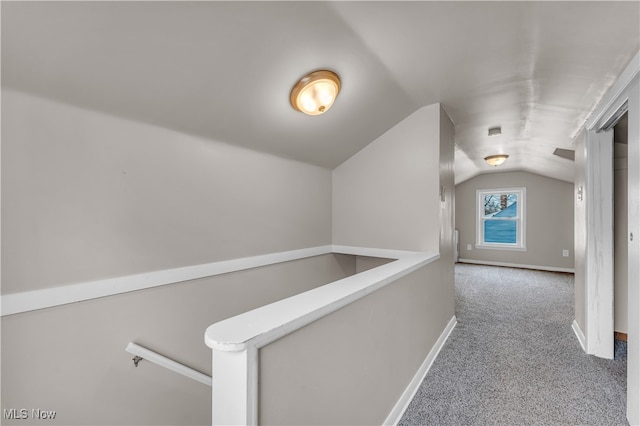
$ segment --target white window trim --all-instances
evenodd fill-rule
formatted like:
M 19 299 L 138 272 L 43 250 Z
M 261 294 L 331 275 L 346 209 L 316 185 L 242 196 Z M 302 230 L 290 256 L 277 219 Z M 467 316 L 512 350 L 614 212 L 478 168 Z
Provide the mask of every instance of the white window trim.
M 521 187 L 515 188 L 480 189 L 476 191 L 476 242 L 475 247 L 479 249 L 488 249 L 514 251 L 527 251 L 525 238 L 526 234 L 526 188 Z M 484 242 L 483 209 L 483 199 L 485 194 L 492 194 L 494 193 L 514 193 L 518 194 L 518 215 L 517 219 L 519 223 L 518 229 L 517 244 L 489 243 Z

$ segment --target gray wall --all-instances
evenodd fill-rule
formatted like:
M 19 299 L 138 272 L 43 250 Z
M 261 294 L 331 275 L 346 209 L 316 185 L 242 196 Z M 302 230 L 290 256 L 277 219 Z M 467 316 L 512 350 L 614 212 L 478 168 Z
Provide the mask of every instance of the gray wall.
M 366 271 L 393 261 L 393 259 L 381 258 L 372 257 L 364 256 L 356 256 L 356 273 L 358 273 Z
M 586 134 L 583 130 L 576 138 L 575 147 L 575 172 L 574 195 L 575 202 L 574 207 L 574 221 L 575 237 L 574 241 L 575 259 L 575 274 L 574 278 L 575 288 L 575 320 L 583 333 L 586 333 L 586 263 L 587 225 L 585 197 L 586 187 Z M 577 194 L 580 192 L 583 194 L 581 197 Z
M 439 105 L 423 108 L 375 142 L 373 147 L 332 175 L 328 170 L 74 107 L 12 91 L 3 91 L 2 104 L 2 290 L 5 294 L 331 243 L 332 200 L 338 228 L 334 243 L 390 248 L 441 250 L 441 259 L 359 305 L 350 313 L 360 318 L 371 299 L 381 310 L 377 319 L 384 322 L 408 305 L 396 324 L 417 338 L 399 353 L 387 346 L 383 365 L 372 359 L 371 367 L 391 368 L 381 373 L 391 386 L 387 389 L 369 389 L 371 398 L 359 397 L 376 418 L 385 417 L 454 313 L 452 247 L 453 207 L 453 126 Z M 202 341 L 205 328 L 216 321 L 374 266 L 378 260 L 329 255 L 9 316 L 2 318 L 2 407 L 57 410 L 57 424 L 202 424 L 210 422 L 210 388 L 146 362 L 135 369 L 124 346 L 131 340 L 209 374 L 211 354 Z M 363 346 L 355 354 L 367 349 L 366 339 L 379 339 L 378 327 L 358 320 Z M 329 328 L 319 334 L 340 340 L 343 323 L 328 317 Z M 334 361 L 348 366 L 355 358 L 342 350 Z M 439 185 L 447 187 L 446 201 L 439 201 Z M 336 386 L 331 381 L 321 391 L 331 393 Z M 307 406 L 306 423 L 316 408 Z M 364 413 L 353 406 L 349 415 Z M 351 386 L 343 375 L 340 385 Z M 385 401 L 374 408 L 370 401 Z
M 614 150 L 614 330 L 623 333 L 627 333 L 628 329 L 628 208 L 627 198 L 628 194 L 628 161 L 627 144 L 615 143 Z M 614 128 L 614 142 L 617 138 L 618 128 Z
M 439 149 L 440 105 L 434 104 L 418 110 L 333 170 L 333 244 L 408 250 L 439 250 L 439 207 L 438 194 L 439 172 Z
M 444 270 L 450 268 L 445 263 L 438 261 L 420 269 L 344 308 L 260 349 L 259 408 L 259 424 L 306 425 L 369 425 L 382 424 L 454 313 L 452 283 L 443 279 Z
M 331 172 L 325 169 L 98 113 L 2 89 L 2 293 L 10 293 L 183 266 L 322 245 L 331 244 Z
M 3 89 L 2 103 L 2 294 L 12 293 L 273 252 L 331 244 L 331 174 L 329 170 L 94 112 Z M 211 351 L 202 343 L 205 328 L 219 320 L 355 272 L 355 258 L 325 257 L 162 287 L 2 318 L 2 408 L 40 408 L 58 411 L 58 424 L 202 424 L 210 421 L 210 390 L 205 386 L 145 362 L 135 370 L 124 348 L 130 339 L 205 372 L 210 371 Z
M 504 172 L 479 175 L 456 186 L 456 227 L 459 231 L 460 245 L 460 258 L 482 261 L 500 262 L 532 266 L 574 269 L 574 237 L 573 184 L 526 172 Z M 486 189 L 509 188 L 513 187 L 526 187 L 526 252 L 488 249 L 479 249 L 475 248 L 476 224 L 476 189 Z M 569 257 L 562 257 L 563 249 L 569 249 Z M 468 244 L 472 244 L 472 250 L 467 249 Z
M 199 425 L 211 423 L 211 388 L 143 360 L 136 369 L 131 360 L 133 356 L 124 350 L 128 342 L 132 341 L 209 375 L 211 371 L 211 350 L 203 343 L 204 330 L 213 323 L 355 273 L 355 257 L 331 254 L 130 293 L 3 317 L 1 325 L 2 330 L 2 409 L 15 408 L 57 410 L 57 417 L 53 423 L 81 425 L 98 424 Z M 33 420 L 3 420 L 2 424 L 34 424 Z
M 440 190 L 444 195 L 444 201 L 441 196 L 439 199 L 439 212 L 440 244 L 439 248 L 440 256 L 440 260 L 443 264 L 442 271 L 442 278 L 444 282 L 449 283 L 452 298 L 454 291 L 454 250 L 454 237 L 456 202 L 455 179 L 455 173 L 454 169 L 455 157 L 454 126 L 444 109 L 440 107 L 440 129 L 439 142 L 440 146 L 439 159 L 439 176 Z
M 454 182 L 453 169 L 453 125 L 440 105 L 432 105 L 416 112 L 336 169 L 333 174 L 334 202 L 334 242 L 340 244 L 372 246 L 400 249 L 434 249 L 441 253 L 440 259 L 346 307 L 260 349 L 259 418 L 261 424 L 382 424 L 430 351 L 450 319 L 454 316 L 453 231 Z M 359 257 L 355 268 L 362 270 L 381 262 Z M 445 201 L 440 200 L 439 185 L 445 186 Z

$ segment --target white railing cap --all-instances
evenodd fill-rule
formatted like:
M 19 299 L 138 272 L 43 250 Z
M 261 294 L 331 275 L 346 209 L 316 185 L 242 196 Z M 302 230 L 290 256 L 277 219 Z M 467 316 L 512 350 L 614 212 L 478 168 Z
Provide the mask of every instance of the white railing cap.
M 378 257 L 395 258 L 395 261 L 270 304 L 216 323 L 207 328 L 205 335 L 205 342 L 210 348 L 220 351 L 243 351 L 250 345 L 260 347 L 340 308 L 359 299 L 393 281 L 441 257 L 438 252 L 415 252 L 335 246 L 333 252 L 338 253 Z

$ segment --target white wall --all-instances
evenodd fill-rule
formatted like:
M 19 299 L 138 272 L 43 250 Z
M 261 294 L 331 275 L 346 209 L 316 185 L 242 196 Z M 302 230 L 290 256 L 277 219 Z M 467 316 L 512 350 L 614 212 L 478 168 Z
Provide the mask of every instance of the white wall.
M 439 251 L 439 226 L 433 226 L 439 223 L 440 205 L 438 194 L 439 181 L 440 105 L 436 104 L 419 109 L 338 167 L 333 170 L 333 244 L 421 251 L 426 250 Z
M 460 249 L 460 258 L 478 261 L 497 262 L 563 270 L 574 270 L 574 238 L 573 185 L 566 182 L 526 172 L 502 172 L 483 174 L 456 185 L 456 227 L 459 231 Z M 476 248 L 476 190 L 485 189 L 514 188 L 512 187 L 526 187 L 525 215 L 526 225 L 525 231 L 526 251 L 514 251 Z M 569 257 L 562 257 L 564 249 L 569 250 Z M 472 250 L 467 249 L 467 244 L 471 244 Z
M 261 254 L 331 244 L 331 172 L 326 169 L 106 115 L 3 89 L 2 102 L 2 293 L 9 293 Z

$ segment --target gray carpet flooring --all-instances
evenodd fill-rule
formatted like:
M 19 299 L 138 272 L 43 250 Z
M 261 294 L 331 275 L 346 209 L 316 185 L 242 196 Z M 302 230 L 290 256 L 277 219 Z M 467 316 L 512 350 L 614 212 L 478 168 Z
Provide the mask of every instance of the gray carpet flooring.
M 456 264 L 456 314 L 458 323 L 435 361 L 401 420 L 401 425 L 626 425 L 626 354 L 615 360 L 605 360 L 584 354 L 571 328 L 574 311 L 574 282 L 571 274 L 463 264 Z

